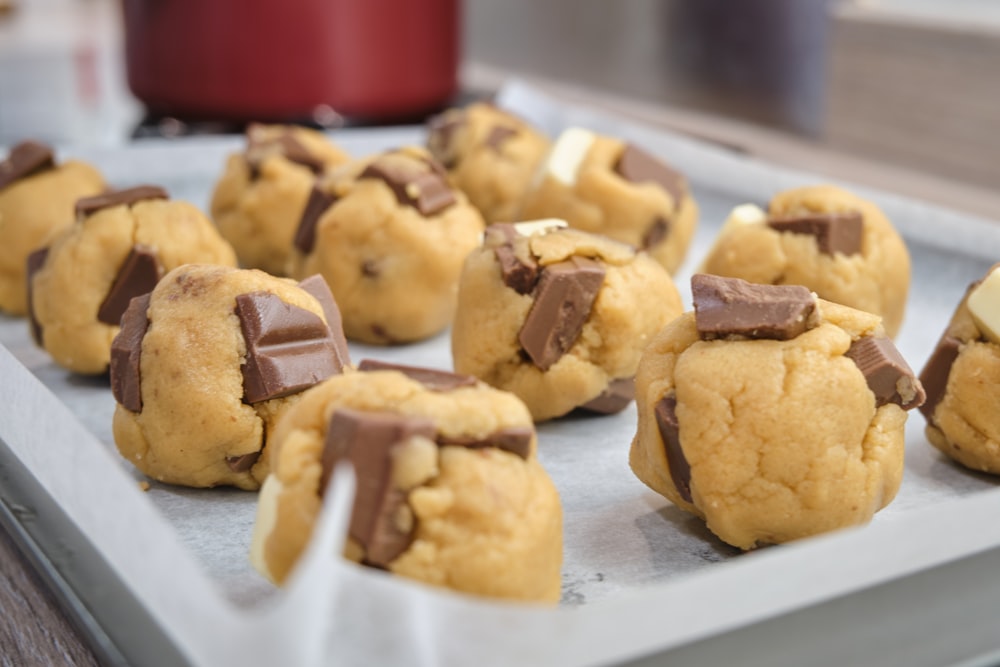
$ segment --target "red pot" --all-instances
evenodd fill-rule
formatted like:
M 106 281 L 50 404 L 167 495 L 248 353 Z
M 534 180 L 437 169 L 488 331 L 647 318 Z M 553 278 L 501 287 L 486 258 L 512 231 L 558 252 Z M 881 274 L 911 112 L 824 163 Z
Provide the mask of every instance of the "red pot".
M 186 117 L 236 120 L 309 118 L 324 104 L 346 117 L 385 119 L 421 114 L 445 105 L 456 91 L 459 50 L 459 0 L 123 0 L 129 88 L 153 113 Z

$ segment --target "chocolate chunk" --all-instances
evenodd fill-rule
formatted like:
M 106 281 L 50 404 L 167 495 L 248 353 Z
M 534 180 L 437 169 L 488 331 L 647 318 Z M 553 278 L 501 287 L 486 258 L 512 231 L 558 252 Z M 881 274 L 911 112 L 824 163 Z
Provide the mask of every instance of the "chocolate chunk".
M 669 221 L 661 217 L 657 217 L 654 221 L 643 237 L 642 242 L 642 248 L 647 250 L 658 245 L 668 236 L 670 225 Z
M 679 424 L 676 414 L 676 397 L 671 392 L 657 403 L 654 410 L 655 417 L 659 431 L 664 444 L 667 461 L 673 483 L 682 499 L 690 503 L 692 499 L 690 484 L 691 475 L 690 466 L 684 454 L 679 437 Z
M 5 160 L 0 163 L 0 190 L 19 180 L 51 168 L 55 166 L 54 154 L 51 148 L 41 143 L 33 141 L 24 141 L 14 146 Z
M 622 411 L 634 398 L 635 391 L 634 378 L 619 378 L 611 381 L 601 394 L 581 406 L 582 409 L 601 414 L 612 414 Z
M 816 306 L 815 297 L 803 286 L 767 285 L 752 284 L 740 279 L 698 274 L 691 279 L 697 331 L 704 341 L 735 335 L 758 339 L 789 340 L 809 329 L 809 319 Z
M 460 159 L 454 142 L 456 131 L 467 123 L 467 116 L 465 112 L 448 111 L 430 119 L 428 126 L 427 146 L 432 155 L 447 169 L 451 169 L 455 167 Z
M 831 255 L 837 253 L 851 255 L 860 253 L 862 248 L 863 222 L 861 214 L 855 210 L 841 213 L 821 213 L 780 217 L 770 217 L 767 224 L 776 231 L 815 236 L 820 253 Z
M 520 132 L 515 128 L 499 125 L 492 128 L 484 141 L 484 145 L 499 153 L 504 142 Z
M 396 519 L 406 500 L 406 494 L 392 485 L 393 463 L 392 451 L 395 446 L 415 436 L 421 436 L 433 441 L 436 430 L 434 424 L 428 419 L 389 413 L 372 413 L 342 408 L 334 411 L 329 421 L 322 456 L 321 493 L 325 492 L 326 486 L 334 468 L 340 461 L 346 460 L 353 465 L 357 483 L 356 492 L 348 535 L 364 548 L 366 563 L 384 568 L 406 549 L 412 540 L 413 529 L 405 530 Z
M 237 295 L 235 312 L 239 318 L 247 349 L 245 362 L 241 367 L 243 376 L 244 400 L 251 404 L 292 394 L 310 387 L 340 371 L 336 347 L 329 327 L 315 313 L 287 303 L 276 295 L 261 291 Z
M 864 376 L 869 387 L 876 397 L 876 407 L 890 403 L 894 403 L 907 410 L 917 407 L 925 401 L 924 389 L 890 338 L 883 336 L 865 336 L 853 342 L 845 355 L 855 363 Z
M 151 295 L 147 293 L 132 299 L 121 319 L 121 329 L 112 342 L 110 360 L 110 379 L 112 392 L 115 400 L 125 408 L 133 412 L 141 412 L 142 406 L 140 364 L 142 343 L 149 324 L 147 316 Z
M 154 249 L 140 244 L 135 244 L 119 270 L 118 274 L 97 314 L 98 322 L 118 326 L 122 316 L 132 298 L 152 291 L 165 272 Z
M 314 184 L 300 220 L 294 240 L 295 247 L 305 254 L 311 253 L 315 244 L 316 230 L 319 219 L 338 199 L 337 195 L 329 194 Z
M 389 363 L 371 359 L 364 359 L 359 363 L 358 370 L 365 371 L 391 370 L 400 372 L 429 389 L 433 391 L 445 392 L 464 387 L 475 386 L 478 381 L 474 376 L 460 374 L 434 369 Z
M 451 437 L 438 435 L 437 444 L 444 446 L 459 446 L 474 449 L 480 449 L 488 447 L 494 447 L 514 454 L 526 460 L 530 454 L 534 428 L 526 426 L 518 426 L 501 429 L 481 438 L 466 436 Z
M 168 193 L 163 188 L 156 186 L 144 185 L 127 189 L 107 192 L 95 196 L 78 199 L 75 205 L 75 211 L 77 218 L 86 217 L 100 210 L 120 205 L 129 206 L 140 201 L 155 199 L 169 199 Z
M 538 368 L 545 371 L 560 359 L 572 346 L 588 318 L 605 276 L 605 268 L 599 263 L 588 258 L 573 257 L 568 261 L 548 265 L 542 272 L 535 300 L 519 333 L 519 340 L 523 348 Z
M 325 279 L 318 273 L 298 283 L 299 287 L 317 299 L 321 306 L 328 325 L 334 346 L 337 368 L 337 373 L 350 364 L 349 349 L 343 329 L 341 313 L 333 295 Z
M 44 265 L 49 253 L 49 248 L 45 247 L 34 251 L 28 255 L 26 262 L 27 307 L 31 334 L 34 341 L 40 346 L 43 344 L 42 335 L 42 328 L 41 324 L 38 320 L 33 305 L 33 280 L 35 275 Z
M 297 139 L 291 129 L 285 128 L 282 132 L 269 136 L 267 130 L 262 126 L 254 124 L 247 129 L 248 145 L 244 157 L 254 179 L 258 178 L 260 168 L 265 159 L 271 155 L 280 154 L 290 161 L 304 166 L 317 174 L 323 171 L 325 164 L 321 159 L 310 152 L 308 148 Z
M 232 472 L 245 472 L 251 469 L 260 457 L 262 452 L 258 451 L 242 455 L 226 457 L 226 463 Z
M 428 162 L 402 156 L 398 154 L 390 154 L 374 161 L 365 168 L 358 179 L 379 179 L 386 183 L 392 190 L 400 204 L 413 207 L 424 216 L 430 216 L 438 213 L 456 202 L 456 198 L 446 179 Z M 397 159 L 386 159 L 392 157 Z
M 615 167 L 615 171 L 626 180 L 633 183 L 653 182 L 658 184 L 671 195 L 674 202 L 674 210 L 678 209 L 687 191 L 686 180 L 684 176 L 660 160 L 629 143 L 625 148 Z
M 932 422 L 937 405 L 942 401 L 945 396 L 951 369 L 960 352 L 961 341 L 946 334 L 941 337 L 934 351 L 920 374 L 919 379 L 926 393 L 926 399 L 919 409 L 928 422 Z
M 487 243 L 493 246 L 495 255 L 500 265 L 502 279 L 505 285 L 515 290 L 520 294 L 528 294 L 533 291 L 540 275 L 540 268 L 536 260 L 528 251 L 525 257 L 518 256 L 514 243 L 519 234 L 513 224 L 507 223 L 497 223 L 489 226 L 486 231 Z

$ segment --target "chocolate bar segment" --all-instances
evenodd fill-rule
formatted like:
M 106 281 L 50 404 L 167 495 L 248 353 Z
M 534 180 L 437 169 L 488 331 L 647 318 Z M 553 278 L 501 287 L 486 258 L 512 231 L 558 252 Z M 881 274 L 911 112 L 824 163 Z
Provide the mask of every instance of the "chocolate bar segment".
M 445 392 L 464 387 L 475 386 L 478 382 L 474 376 L 460 374 L 434 369 L 396 364 L 370 359 L 363 359 L 358 366 L 358 371 L 368 371 L 391 370 L 402 373 L 411 379 L 423 385 L 432 391 Z
M 75 205 L 75 212 L 77 217 L 87 217 L 100 210 L 120 205 L 130 206 L 140 201 L 156 199 L 170 199 L 166 190 L 158 186 L 144 185 L 127 189 L 107 192 L 95 196 L 78 199 Z
M 118 274 L 107 295 L 98 310 L 97 319 L 103 323 L 116 326 L 120 323 L 121 317 L 127 308 L 132 298 L 152 291 L 163 275 L 164 271 L 155 249 L 139 244 L 135 244 L 119 270 Z
M 323 310 L 332 339 L 338 368 L 337 372 L 350 365 L 349 349 L 343 329 L 342 317 L 334 297 L 326 281 L 321 274 L 316 274 L 298 283 L 299 287 L 317 299 Z
M 752 284 L 740 279 L 701 274 L 695 274 L 691 281 L 697 329 L 702 340 L 711 340 L 735 335 L 756 339 L 768 339 L 787 340 L 794 338 L 810 328 L 810 316 L 816 308 L 815 297 L 803 286 L 767 285 Z
M 121 319 L 121 329 L 112 342 L 110 358 L 110 378 L 112 393 L 116 401 L 131 412 L 141 412 L 142 406 L 140 364 L 142 343 L 149 325 L 147 314 L 149 308 L 151 295 L 147 293 L 132 299 Z
M 590 401 L 580 406 L 582 409 L 601 414 L 612 414 L 620 412 L 634 400 L 635 389 L 634 384 L 634 378 L 619 378 L 611 381 L 601 394 Z
M 815 236 L 820 253 L 831 255 L 837 253 L 852 255 L 860 253 L 862 248 L 863 222 L 861 214 L 857 210 L 839 213 L 821 213 L 780 217 L 770 217 L 767 224 L 776 231 Z
M 484 144 L 495 152 L 499 153 L 504 142 L 518 134 L 518 130 L 507 126 L 497 125 L 492 128 L 486 138 Z
M 295 247 L 305 254 L 311 253 L 315 245 L 316 229 L 320 217 L 339 199 L 336 195 L 330 194 L 321 189 L 318 185 L 314 185 L 311 191 L 299 223 L 294 240 Z
M 258 451 L 242 455 L 226 457 L 226 463 L 230 470 L 237 473 L 249 471 L 255 465 L 262 452 Z
M 320 317 L 307 310 L 287 303 L 276 295 L 262 291 L 237 295 L 235 312 L 239 318 L 247 349 L 245 362 L 241 367 L 243 376 L 244 400 L 251 404 L 292 394 L 305 389 L 339 372 L 337 351 L 329 328 Z
M 55 166 L 54 154 L 50 146 L 34 141 L 24 141 L 14 146 L 5 160 L 0 163 L 0 190 L 19 180 L 51 168 Z
M 653 182 L 659 185 L 670 194 L 674 202 L 674 209 L 679 208 L 687 190 L 685 177 L 657 158 L 633 145 L 627 144 L 615 167 L 615 171 L 624 179 L 633 183 Z
M 43 344 L 42 335 L 42 328 L 41 324 L 38 320 L 33 305 L 33 281 L 35 275 L 44 265 L 49 253 L 49 248 L 45 247 L 34 251 L 29 254 L 26 261 L 27 308 L 31 334 L 34 341 L 40 346 Z
M 439 435 L 436 442 L 442 446 L 459 446 L 474 449 L 493 447 L 506 451 L 526 460 L 530 454 L 532 439 L 534 435 L 534 428 L 527 426 L 518 426 L 501 429 L 481 438 L 469 436 L 451 437 Z
M 253 124 L 247 129 L 248 145 L 244 156 L 251 173 L 252 178 L 256 179 L 259 175 L 260 166 L 269 155 L 280 154 L 290 161 L 306 167 L 316 174 L 322 172 L 325 166 L 322 160 L 310 152 L 308 148 L 297 139 L 291 129 L 285 128 L 279 133 L 269 136 L 266 128 L 257 124 Z
M 670 228 L 669 221 L 661 217 L 657 217 L 644 235 L 642 241 L 642 248 L 647 250 L 658 245 L 668 236 Z
M 320 493 L 324 493 L 335 466 L 342 461 L 349 461 L 353 466 L 357 482 L 357 487 L 348 535 L 365 549 L 365 563 L 384 568 L 408 547 L 412 539 L 413 529 L 405 530 L 396 519 L 399 511 L 406 502 L 406 494 L 393 486 L 393 448 L 413 437 L 418 436 L 433 440 L 435 435 L 435 425 L 428 419 L 389 413 L 363 412 L 345 408 L 334 410 L 329 421 L 323 450 Z
M 573 345 L 589 316 L 605 276 L 605 268 L 594 260 L 581 257 L 573 257 L 568 261 L 549 265 L 542 271 L 535 300 L 519 333 L 521 346 L 537 367 L 544 371 L 548 369 L 562 357 Z
M 937 405 L 942 401 L 945 396 L 951 369 L 960 352 L 961 341 L 945 333 L 939 341 L 934 351 L 920 374 L 919 379 L 926 393 L 926 399 L 919 409 L 928 422 L 932 422 Z
M 679 437 L 679 424 L 676 414 L 676 396 L 672 393 L 666 396 L 657 403 L 654 409 L 654 413 L 660 435 L 663 441 L 671 478 L 680 496 L 687 502 L 693 502 L 690 488 L 691 470 L 682 448 Z
M 386 183 L 393 192 L 400 204 L 413 207 L 424 216 L 430 216 L 438 213 L 455 203 L 456 199 L 446 179 L 429 163 L 412 158 L 408 158 L 397 155 L 390 155 L 393 159 L 380 158 L 375 160 L 363 170 L 358 179 L 379 179 Z
M 427 145 L 429 150 L 436 160 L 440 162 L 445 168 L 450 169 L 456 166 L 459 158 L 455 144 L 455 133 L 467 123 L 467 114 L 463 111 L 448 111 L 430 119 L 428 126 L 428 134 Z
M 496 257 L 500 265 L 502 279 L 505 285 L 513 289 L 522 295 L 531 293 L 537 284 L 540 273 L 540 267 L 529 251 L 519 256 L 515 247 L 515 239 L 520 236 L 513 224 L 509 223 L 499 223 L 488 226 L 486 233 L 487 244 L 492 246 Z
M 876 408 L 889 403 L 894 403 L 907 410 L 920 406 L 925 401 L 925 393 L 923 387 L 891 340 L 885 336 L 865 336 L 853 342 L 845 355 L 855 363 L 864 376 L 869 387 L 876 397 Z

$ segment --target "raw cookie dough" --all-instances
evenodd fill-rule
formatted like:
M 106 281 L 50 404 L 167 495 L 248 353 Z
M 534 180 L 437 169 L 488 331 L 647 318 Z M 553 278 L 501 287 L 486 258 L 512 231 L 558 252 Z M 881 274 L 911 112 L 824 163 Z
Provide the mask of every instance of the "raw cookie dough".
M 705 273 L 739 278 L 761 284 L 805 285 L 822 298 L 881 316 L 886 332 L 894 339 L 903 321 L 910 280 L 910 258 L 905 244 L 890 222 L 876 205 L 835 186 L 821 185 L 783 192 L 772 199 L 767 213 L 752 205 L 738 206 L 730 215 L 701 269 Z
M 564 219 L 573 227 L 589 232 L 602 234 L 645 250 L 672 274 L 680 267 L 695 230 L 698 216 L 698 208 L 684 176 L 637 146 L 578 128 L 570 128 L 560 135 L 536 176 L 534 187 L 528 194 L 520 214 L 521 219 L 554 217 Z
M 536 457 L 536 435 L 528 411 L 516 397 L 465 377 L 440 372 L 429 378 L 426 371 L 386 370 L 375 364 L 375 370 L 339 375 L 308 391 L 280 422 L 271 440 L 273 468 L 261 491 L 250 559 L 261 572 L 278 583 L 284 581 L 309 540 L 333 465 L 344 459 L 352 463 L 359 481 L 345 554 L 350 559 L 434 585 L 485 596 L 531 601 L 556 602 L 561 592 L 562 512 L 557 490 Z
M 33 335 L 59 365 L 81 374 L 100 374 L 107 371 L 112 340 L 118 332 L 120 319 L 131 298 L 150 291 L 164 273 L 184 263 L 197 262 L 235 266 L 235 257 L 231 247 L 220 236 L 209 220 L 194 205 L 179 201 L 168 201 L 166 191 L 156 186 L 141 186 L 79 200 L 76 205 L 77 221 L 54 239 L 50 247 L 38 250 L 29 257 L 30 320 Z
M 638 429 L 630 450 L 630 466 L 639 479 L 679 507 L 704 519 L 709 529 L 727 543 L 743 549 L 787 541 L 866 522 L 895 497 L 903 473 L 905 411 L 922 403 L 923 390 L 883 329 L 877 316 L 818 299 L 803 287 L 752 285 L 741 280 L 696 274 L 692 281 L 695 312 L 684 314 L 664 328 L 645 351 L 636 378 Z
M 475 376 L 498 388 L 514 393 L 526 403 L 536 421 L 554 418 L 581 407 L 600 413 L 618 412 L 632 400 L 632 382 L 642 350 L 655 333 L 683 311 L 680 297 L 668 273 L 646 254 L 608 238 L 565 227 L 561 220 L 529 223 L 491 225 L 487 230 L 484 245 L 469 256 L 461 278 L 458 308 L 452 330 L 452 351 L 455 370 Z
M 921 409 L 927 421 L 926 434 L 929 441 L 941 451 L 968 468 L 1000 475 L 1000 415 L 996 407 L 1000 398 L 1000 282 L 1000 265 L 995 265 L 982 280 L 971 285 L 919 377 L 927 392 L 927 399 Z
M 230 156 L 212 197 L 211 214 L 222 235 L 234 246 L 241 265 L 246 268 L 257 268 L 276 275 L 284 275 L 294 235 L 316 176 L 324 170 L 348 162 L 349 156 L 317 130 L 292 126 L 251 124 L 247 130 L 247 147 L 244 153 Z
M 484 225 L 481 216 L 460 191 L 452 189 L 442 167 L 421 147 L 405 147 L 346 165 L 318 179 L 296 234 L 288 275 L 298 277 L 320 273 L 325 277 L 340 306 L 348 338 L 368 343 L 387 344 L 410 342 L 430 337 L 448 327 L 454 312 L 459 274 L 466 255 L 478 245 Z
M 177 268 L 163 278 L 152 293 L 132 299 L 112 351 L 111 382 L 117 405 L 113 421 L 114 439 L 121 454 L 143 473 L 162 482 L 197 487 L 228 485 L 255 491 L 269 472 L 268 445 L 277 420 L 300 398 L 302 391 L 339 372 L 350 363 L 336 305 L 324 281 L 318 275 L 299 284 L 258 271 L 192 264 Z
M 538 166 L 549 150 L 550 142 L 544 135 L 520 118 L 489 103 L 479 102 L 462 109 L 451 109 L 429 120 L 427 145 L 433 156 L 446 168 L 453 184 L 465 193 L 472 204 L 478 208 L 487 222 L 510 222 L 516 220 L 520 207 Z
M 51 148 L 36 142 L 27 141 L 14 146 L 6 160 L 0 163 L 0 310 L 13 315 L 27 314 L 26 262 L 30 253 L 46 244 L 51 237 L 72 224 L 74 217 L 73 207 L 77 199 L 97 194 L 105 188 L 101 174 L 90 165 L 77 161 L 67 161 L 57 166 Z

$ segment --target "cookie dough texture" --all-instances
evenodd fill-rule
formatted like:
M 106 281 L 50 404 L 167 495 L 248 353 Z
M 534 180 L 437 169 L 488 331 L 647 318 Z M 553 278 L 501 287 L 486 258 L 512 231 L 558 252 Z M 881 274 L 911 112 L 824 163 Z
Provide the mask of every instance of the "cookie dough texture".
M 579 258 L 593 259 L 606 270 L 604 279 L 580 333 L 562 356 L 544 371 L 525 355 L 519 336 L 538 294 L 522 293 L 505 284 L 490 230 L 486 245 L 471 253 L 464 268 L 459 291 L 459 304 L 452 330 L 452 353 L 456 371 L 473 375 L 496 387 L 513 393 L 524 401 L 536 422 L 558 417 L 599 397 L 613 381 L 633 378 L 643 349 L 659 330 L 683 311 L 679 293 L 665 270 L 644 253 L 603 237 L 569 228 L 515 238 L 515 252 L 534 259 L 541 268 Z
M 277 125 L 250 125 L 247 137 L 248 146 L 244 153 L 230 155 L 213 193 L 210 210 L 212 218 L 222 234 L 235 248 L 241 267 L 257 268 L 275 275 L 284 275 L 294 235 L 315 178 L 320 171 L 348 162 L 350 157 L 321 133 L 307 128 Z
M 394 447 L 393 485 L 406 489 L 406 508 L 413 521 L 412 541 L 406 549 L 385 567 L 394 574 L 477 595 L 522 600 L 554 602 L 559 599 L 562 555 L 562 512 L 557 491 L 537 459 L 535 437 L 528 412 L 517 398 L 479 383 L 446 391 L 432 390 L 396 371 L 353 372 L 332 378 L 307 392 L 280 422 L 271 440 L 273 469 L 261 492 L 251 558 L 258 569 L 276 582 L 283 582 L 308 542 L 321 507 L 322 458 L 328 423 L 336 410 L 348 409 L 430 419 L 439 434 L 459 440 L 477 440 L 507 428 L 527 430 L 531 441 L 526 458 L 495 447 L 474 448 L 439 444 L 417 436 Z M 350 539 L 346 556 L 364 562 L 364 548 Z
M 432 154 L 447 170 L 453 184 L 465 193 L 472 204 L 478 208 L 487 222 L 512 222 L 518 219 L 519 210 L 539 165 L 549 150 L 550 142 L 547 137 L 519 117 L 488 103 L 475 103 L 463 109 L 451 109 L 429 121 L 427 145 Z
M 725 542 L 746 550 L 767 543 L 779 543 L 867 522 L 896 496 L 903 472 L 905 411 L 893 402 L 876 407 L 876 399 L 859 367 L 845 354 L 857 338 L 882 334 L 878 317 L 820 300 L 817 307 L 821 317 L 819 325 L 790 340 L 700 340 L 693 312 L 676 319 L 653 340 L 643 356 L 636 379 L 638 429 L 630 450 L 630 466 L 640 480 L 681 508 L 704 519 L 709 529 Z M 690 470 L 688 501 L 675 483 L 665 449 L 655 414 L 657 403 L 674 393 L 680 446 Z
M 773 217 L 793 217 L 801 215 L 859 212 L 863 223 L 860 252 L 851 254 L 821 252 L 816 238 L 807 234 L 779 231 L 768 226 L 766 218 L 740 220 L 737 210 L 731 215 L 701 267 L 703 273 L 740 278 L 753 283 L 768 284 L 803 285 L 815 292 L 819 297 L 881 316 L 887 333 L 892 337 L 896 336 L 903 321 L 910 282 L 911 263 L 905 244 L 888 219 L 876 205 L 836 186 L 821 185 L 790 190 L 779 194 L 771 200 L 767 214 Z
M 538 171 L 520 212 L 520 220 L 559 218 L 566 220 L 570 226 L 585 231 L 604 235 L 645 250 L 671 274 L 677 271 L 683 261 L 697 225 L 698 207 L 684 177 L 664 164 L 660 175 L 669 177 L 670 187 L 644 176 L 633 182 L 619 171 L 619 165 L 625 152 L 635 148 L 620 140 L 572 128 L 569 133 L 583 133 L 585 148 L 577 164 L 554 165 L 560 142 L 565 143 L 566 132 L 562 135 Z
M 29 254 L 50 242 L 52 238 L 74 222 L 74 205 L 77 199 L 97 194 L 105 188 L 102 176 L 94 167 L 79 161 L 67 161 L 59 165 L 19 180 L 0 190 L 0 310 L 13 315 L 23 315 L 27 313 L 26 262 Z
M 152 292 L 146 314 L 148 325 L 141 342 L 139 362 L 141 409 L 135 412 L 117 404 L 113 422 L 114 439 L 121 454 L 143 473 L 161 482 L 196 487 L 229 485 L 249 490 L 257 489 L 270 469 L 267 444 L 278 420 L 300 396 L 301 392 L 250 404 L 244 400 L 244 379 L 241 367 L 247 362 L 247 346 L 235 308 L 237 296 L 260 291 L 278 296 L 285 303 L 302 308 L 328 322 L 320 301 L 292 281 L 257 271 L 205 265 L 185 265 L 166 275 Z
M 304 216 L 289 266 L 289 275 L 299 278 L 320 272 L 329 284 L 343 315 L 345 332 L 349 339 L 375 344 L 394 344 L 421 340 L 444 330 L 450 323 L 455 309 L 458 279 L 465 256 L 478 245 L 484 226 L 482 217 L 461 192 L 451 188 L 441 167 L 420 147 L 408 147 L 361 160 L 332 171 L 317 182 L 313 201 L 324 202 L 311 216 Z

